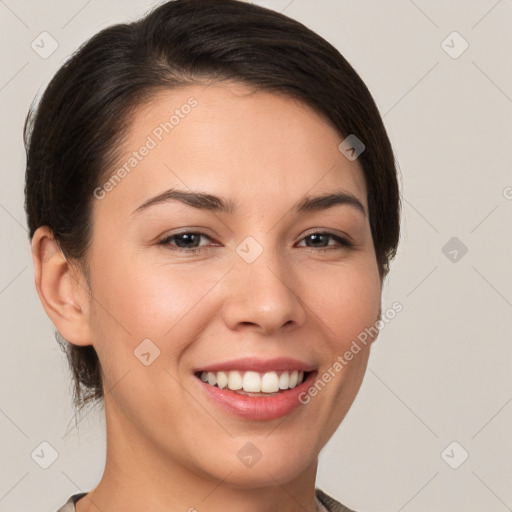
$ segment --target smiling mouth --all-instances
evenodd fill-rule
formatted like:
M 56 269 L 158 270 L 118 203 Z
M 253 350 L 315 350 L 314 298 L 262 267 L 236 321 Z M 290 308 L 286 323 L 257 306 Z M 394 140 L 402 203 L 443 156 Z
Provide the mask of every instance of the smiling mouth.
M 230 390 L 242 395 L 257 397 L 269 397 L 278 395 L 295 388 L 305 381 L 312 372 L 307 372 L 295 370 L 291 371 L 273 371 L 267 372 L 243 371 L 232 370 L 228 371 L 211 372 L 199 371 L 195 373 L 195 376 L 205 383 L 215 388 Z

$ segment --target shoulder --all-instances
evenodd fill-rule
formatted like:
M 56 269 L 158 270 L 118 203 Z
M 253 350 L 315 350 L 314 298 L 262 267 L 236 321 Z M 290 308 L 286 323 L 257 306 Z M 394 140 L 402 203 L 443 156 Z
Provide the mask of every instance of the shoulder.
M 56 511 L 58 512 L 75 512 L 75 505 L 76 501 L 87 494 L 87 493 L 83 492 L 83 493 L 76 494 L 71 496 L 65 504 Z
M 356 512 L 348 508 L 340 503 L 330 496 L 325 493 L 321 490 L 317 488 L 315 490 L 315 494 L 318 500 L 325 508 L 329 512 Z

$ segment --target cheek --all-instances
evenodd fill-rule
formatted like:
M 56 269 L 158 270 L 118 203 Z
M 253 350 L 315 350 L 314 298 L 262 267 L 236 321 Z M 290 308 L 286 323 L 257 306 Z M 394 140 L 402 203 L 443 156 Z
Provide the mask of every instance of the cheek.
M 109 347 L 116 346 L 123 349 L 129 359 L 135 348 L 146 338 L 152 340 L 162 350 L 165 340 L 173 339 L 172 343 L 165 342 L 165 349 L 168 355 L 177 354 L 188 344 L 195 334 L 193 325 L 199 329 L 204 312 L 203 306 L 207 303 L 206 297 L 209 291 L 222 278 L 222 273 L 214 272 L 206 267 L 194 271 L 190 265 L 179 264 L 171 265 L 150 262 L 132 257 L 113 259 L 99 264 L 95 269 L 94 299 L 91 303 L 96 315 L 93 324 L 96 335 L 96 342 L 100 345 L 105 344 L 107 339 Z M 191 315 L 196 317 L 196 321 L 191 323 Z M 121 359 L 121 352 L 117 351 L 116 357 Z
M 381 305 L 381 283 L 376 266 L 369 264 L 332 268 L 323 274 L 315 276 L 314 284 L 308 285 L 310 299 L 314 305 L 312 309 L 322 321 L 332 349 L 342 350 L 354 340 L 369 327 L 374 325 L 378 318 Z
M 109 388 L 115 386 L 117 400 L 124 404 L 126 414 L 133 414 L 132 421 L 137 422 L 137 412 L 142 408 L 154 411 L 162 410 L 162 395 L 155 390 L 173 389 L 174 381 L 165 371 L 171 361 L 178 361 L 182 352 L 197 334 L 188 314 L 207 292 L 210 283 L 190 278 L 190 273 L 167 268 L 156 268 L 133 259 L 129 261 L 111 260 L 109 264 L 103 263 L 96 273 L 95 299 L 92 303 L 93 316 L 92 323 L 96 349 L 104 374 L 104 379 Z M 179 408 L 179 388 L 165 394 L 170 408 Z M 169 368 L 172 375 L 176 373 L 173 368 Z
M 97 258 L 95 264 L 94 300 L 92 304 L 101 318 L 100 323 L 103 331 L 108 331 L 109 337 L 129 339 L 135 345 L 145 338 L 160 340 L 182 331 L 181 325 L 189 324 L 189 314 L 201 315 L 196 323 L 201 325 L 201 319 L 210 300 L 209 293 L 222 279 L 225 269 L 210 263 L 193 266 L 185 263 L 169 265 L 161 262 L 149 262 L 134 255 L 130 257 L 117 256 L 106 259 Z M 369 257 L 359 257 L 345 265 L 332 265 L 318 262 L 296 270 L 292 277 L 291 288 L 297 291 L 299 301 L 304 302 L 305 313 L 314 316 L 309 321 L 320 322 L 320 326 L 334 343 L 343 344 L 355 337 L 369 325 L 374 325 L 380 308 L 381 283 L 374 260 Z M 130 251 L 119 251 L 116 253 L 128 255 Z M 179 337 L 183 341 L 183 331 Z

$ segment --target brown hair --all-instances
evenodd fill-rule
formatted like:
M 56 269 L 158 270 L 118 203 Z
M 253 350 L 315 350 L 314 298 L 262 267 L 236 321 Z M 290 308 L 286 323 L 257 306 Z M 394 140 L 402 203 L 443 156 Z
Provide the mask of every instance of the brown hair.
M 364 143 L 365 149 L 358 158 L 363 170 L 367 187 L 370 225 L 379 269 L 383 277 L 387 275 L 390 261 L 395 255 L 399 239 L 400 196 L 392 148 L 378 110 L 366 85 L 345 58 L 327 41 L 300 23 L 278 12 L 236 0 L 172 0 L 160 6 L 136 22 L 116 25 L 102 30 L 83 45 L 58 71 L 46 89 L 36 109 L 32 106 L 27 116 L 24 133 L 27 158 L 26 170 L 25 201 L 30 240 L 39 226 L 49 226 L 65 257 L 79 263 L 87 274 L 87 251 L 90 240 L 93 191 L 104 179 L 116 158 L 123 132 L 134 109 L 158 90 L 196 84 L 206 80 L 235 80 L 250 86 L 255 90 L 265 90 L 297 99 L 315 109 L 345 137 L 353 134 Z M 68 343 L 55 331 L 57 340 L 67 355 L 74 381 L 74 405 L 80 409 L 89 402 L 102 399 L 103 393 L 99 360 L 93 346 L 78 346 Z

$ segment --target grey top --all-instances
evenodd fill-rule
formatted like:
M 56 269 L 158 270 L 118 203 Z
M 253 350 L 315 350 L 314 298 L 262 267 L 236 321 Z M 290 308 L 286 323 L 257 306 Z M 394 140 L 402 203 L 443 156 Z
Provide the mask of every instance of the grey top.
M 315 489 L 315 498 L 319 512 L 354 512 L 354 511 L 346 507 L 319 489 Z M 76 512 L 75 505 L 76 501 L 85 496 L 88 493 L 80 493 L 71 496 L 63 506 L 56 511 L 59 512 Z

